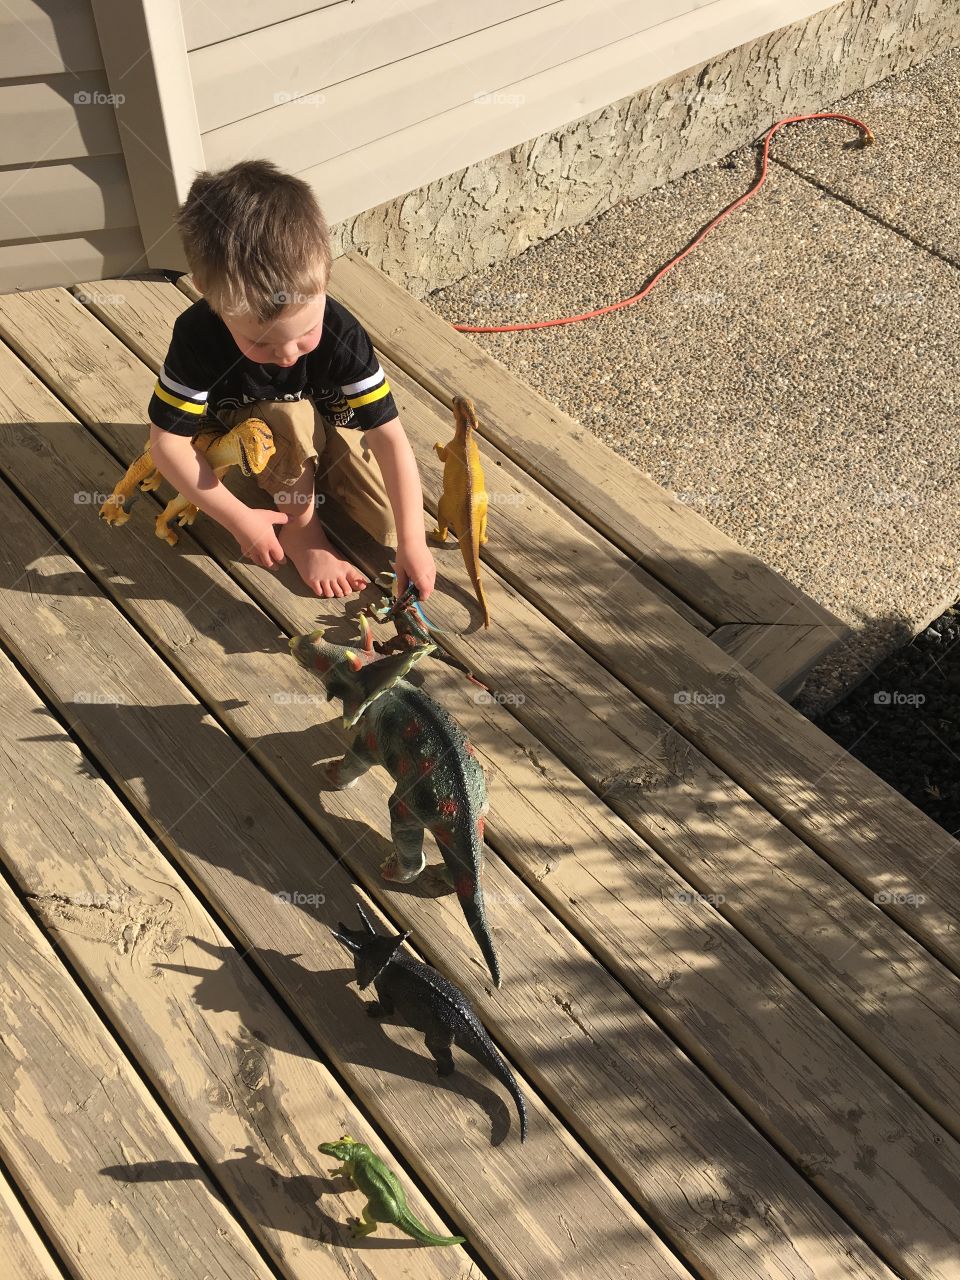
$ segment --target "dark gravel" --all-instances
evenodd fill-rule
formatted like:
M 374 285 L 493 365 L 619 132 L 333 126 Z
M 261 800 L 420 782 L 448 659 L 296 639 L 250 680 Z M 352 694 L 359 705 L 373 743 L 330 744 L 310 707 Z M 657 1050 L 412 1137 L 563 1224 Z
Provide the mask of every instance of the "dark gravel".
M 960 835 L 960 600 L 909 643 L 888 656 L 849 695 L 813 722 L 824 732 L 953 835 Z

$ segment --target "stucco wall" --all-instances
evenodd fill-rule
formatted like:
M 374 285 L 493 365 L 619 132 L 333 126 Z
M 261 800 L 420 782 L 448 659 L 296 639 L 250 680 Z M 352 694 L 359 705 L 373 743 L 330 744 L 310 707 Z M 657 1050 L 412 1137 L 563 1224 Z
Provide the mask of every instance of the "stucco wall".
M 336 254 L 357 250 L 418 298 L 473 271 L 510 257 L 568 227 L 578 225 L 623 199 L 633 198 L 720 157 L 761 134 L 780 116 L 824 109 L 846 95 L 960 44 L 960 0 L 845 0 L 806 19 L 723 54 L 576 121 L 344 221 L 333 228 Z

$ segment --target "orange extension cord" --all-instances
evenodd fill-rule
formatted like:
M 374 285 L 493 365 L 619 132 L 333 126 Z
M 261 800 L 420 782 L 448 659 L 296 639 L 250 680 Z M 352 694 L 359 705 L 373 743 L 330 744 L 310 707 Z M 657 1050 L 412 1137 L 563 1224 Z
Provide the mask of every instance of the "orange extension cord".
M 453 328 L 461 332 L 488 333 L 527 330 L 573 323 L 589 319 L 632 305 L 646 296 L 657 282 L 692 250 L 720 221 L 754 195 L 766 180 L 770 141 L 776 131 L 786 124 L 815 119 L 838 119 L 854 125 L 863 133 L 862 145 L 866 146 L 875 143 L 875 137 L 870 127 L 856 118 L 839 113 L 823 112 L 784 118 L 774 124 L 765 135 L 761 173 L 754 186 L 717 215 L 696 237 L 689 245 L 661 268 L 640 293 L 619 302 L 577 315 L 536 322 L 491 326 L 480 326 L 453 324 Z

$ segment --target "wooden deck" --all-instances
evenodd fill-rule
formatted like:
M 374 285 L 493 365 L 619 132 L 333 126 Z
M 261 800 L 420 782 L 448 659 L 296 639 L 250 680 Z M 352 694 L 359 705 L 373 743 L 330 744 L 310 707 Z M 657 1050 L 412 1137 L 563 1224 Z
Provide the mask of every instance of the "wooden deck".
M 276 575 L 236 559 L 231 538 L 204 516 L 173 550 L 152 537 L 157 495 L 142 496 L 123 530 L 99 522 L 95 507 L 144 442 L 146 402 L 188 285 L 128 280 L 0 297 L 0 489 L 3 512 L 0 679 L 6 711 L 0 736 L 1 952 L 0 1246 L 23 1277 L 412 1278 L 823 1280 L 845 1277 L 960 1278 L 960 844 L 815 729 L 781 697 L 837 635 L 836 620 L 630 467 L 362 261 L 339 260 L 332 289 L 374 334 L 434 507 L 441 475 L 430 445 L 451 433 L 450 396 L 472 395 L 484 424 L 491 513 L 485 579 L 493 626 L 479 630 L 459 553 L 438 551 L 439 587 L 428 611 L 450 649 L 496 693 L 490 700 L 445 664 L 427 661 L 423 680 L 466 727 L 488 771 L 486 893 L 505 978 L 494 992 L 450 895 L 382 885 L 376 870 L 389 845 L 385 776 L 377 769 L 347 793 L 318 792 L 313 763 L 342 751 L 337 707 L 286 652 L 286 637 L 357 606 L 307 597 L 289 565 Z M 532 1131 L 522 1147 L 506 1093 L 460 1054 L 455 1076 L 439 1081 L 416 1033 L 365 1017 L 343 952 L 328 930 L 359 902 L 413 932 L 417 949 L 467 989 L 527 1093 Z M 363 1198 L 333 1181 L 316 1145 L 347 1132 L 374 1145 L 401 1174 L 420 1218 L 468 1237 L 464 1248 L 423 1249 L 390 1228 L 355 1243 L 345 1226 Z M 371 545 L 340 523 L 367 570 Z

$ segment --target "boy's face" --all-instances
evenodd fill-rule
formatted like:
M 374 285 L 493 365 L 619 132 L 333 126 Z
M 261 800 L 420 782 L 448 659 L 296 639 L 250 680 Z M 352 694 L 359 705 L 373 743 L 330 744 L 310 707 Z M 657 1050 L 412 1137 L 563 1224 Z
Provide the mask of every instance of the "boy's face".
M 252 316 L 233 317 L 225 315 L 220 316 L 243 355 L 256 363 L 273 364 L 282 367 L 290 367 L 302 357 L 315 349 L 321 339 L 326 298 L 325 291 L 316 300 L 300 304 L 287 304 L 279 316 L 263 325 Z

